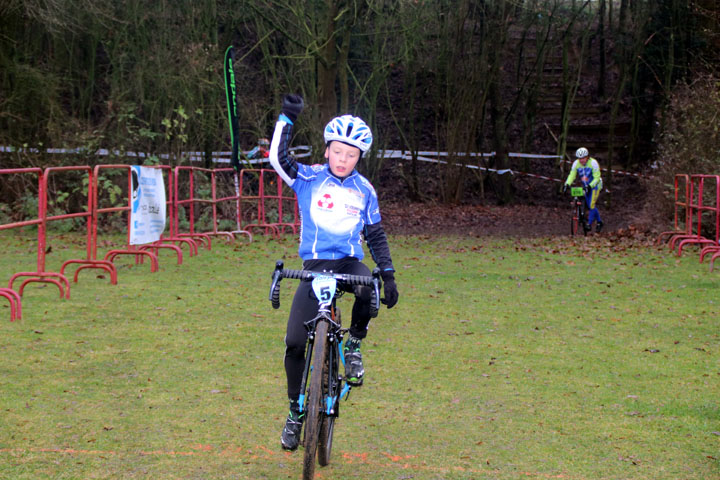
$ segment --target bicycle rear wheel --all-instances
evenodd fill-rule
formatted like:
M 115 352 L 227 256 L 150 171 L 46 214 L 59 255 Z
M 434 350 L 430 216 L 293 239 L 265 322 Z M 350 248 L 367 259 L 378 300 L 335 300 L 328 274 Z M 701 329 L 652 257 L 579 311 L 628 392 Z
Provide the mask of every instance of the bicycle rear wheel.
M 583 233 L 586 237 L 590 228 L 587 223 L 586 218 L 585 210 L 584 206 L 580 206 L 582 207 L 579 207 L 579 214 L 578 212 L 579 221 L 582 227 Z
M 305 422 L 305 449 L 303 465 L 303 480 L 312 480 L 314 476 L 316 455 L 321 426 L 323 421 L 323 372 L 327 354 L 327 343 L 328 323 L 324 321 L 318 321 L 315 334 L 315 342 L 312 363 L 312 370 L 307 405 L 307 416 Z
M 579 207 L 575 206 L 572 211 L 571 226 L 571 236 L 575 236 L 576 235 L 578 231 L 579 221 Z

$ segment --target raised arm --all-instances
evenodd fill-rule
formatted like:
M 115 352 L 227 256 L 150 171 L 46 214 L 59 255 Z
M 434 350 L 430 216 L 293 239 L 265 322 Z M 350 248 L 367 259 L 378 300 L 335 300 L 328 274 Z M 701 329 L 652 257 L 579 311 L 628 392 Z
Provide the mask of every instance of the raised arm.
M 289 147 L 293 125 L 304 106 L 303 98 L 298 95 L 286 95 L 283 99 L 281 112 L 277 120 L 270 147 L 269 158 L 270 163 L 275 170 L 280 176 L 289 186 L 293 185 L 297 177 L 298 171 L 297 163 L 293 157 L 289 154 Z

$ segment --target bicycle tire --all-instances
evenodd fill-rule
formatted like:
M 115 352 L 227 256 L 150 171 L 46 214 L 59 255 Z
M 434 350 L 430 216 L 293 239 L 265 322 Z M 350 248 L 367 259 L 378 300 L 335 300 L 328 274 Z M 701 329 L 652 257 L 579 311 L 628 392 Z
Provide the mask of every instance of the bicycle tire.
M 318 462 L 321 466 L 325 466 L 329 464 L 332 450 L 332 440 L 334 429 L 335 415 L 332 416 L 324 415 L 322 421 L 319 434 L 318 447 Z M 330 347 L 336 349 L 333 351 L 329 351 L 325 361 L 323 373 L 324 385 L 330 380 L 330 376 L 329 371 L 332 370 L 336 377 L 338 370 L 338 346 L 334 344 Z M 340 389 L 340 385 L 333 385 L 333 387 L 328 386 L 327 389 L 330 395 L 336 395 Z M 333 362 L 332 369 L 330 369 L 330 364 L 331 360 Z M 339 408 L 339 399 L 335 408 Z M 340 381 L 338 378 L 336 382 Z
M 315 333 L 315 342 L 312 363 L 312 370 L 307 405 L 307 416 L 305 422 L 305 448 L 303 466 L 303 480 L 310 480 L 314 479 L 315 461 L 323 414 L 322 410 L 323 406 L 323 372 L 327 351 L 327 343 L 328 323 L 324 321 L 318 321 Z
M 579 207 L 575 206 L 573 209 L 572 214 L 570 230 L 571 230 L 571 236 L 575 236 L 577 234 L 579 222 Z
M 329 464 L 332 450 L 332 440 L 333 438 L 335 417 L 331 416 L 324 416 L 321 427 L 318 445 L 318 462 L 321 466 L 325 466 Z
M 579 221 L 582 226 L 583 233 L 586 237 L 587 236 L 589 229 L 586 222 L 585 215 L 585 209 L 584 207 L 580 207 L 579 212 Z

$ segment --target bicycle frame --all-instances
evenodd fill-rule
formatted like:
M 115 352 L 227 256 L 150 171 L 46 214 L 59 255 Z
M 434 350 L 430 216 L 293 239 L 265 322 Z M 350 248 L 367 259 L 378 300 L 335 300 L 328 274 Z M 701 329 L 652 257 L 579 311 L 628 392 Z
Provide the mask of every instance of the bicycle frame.
M 339 365 L 345 361 L 342 352 L 343 337 L 349 331 L 341 326 L 340 311 L 335 302 L 344 292 L 338 285 L 348 286 L 361 285 L 373 287 L 370 313 L 371 317 L 376 317 L 380 304 L 380 271 L 376 267 L 371 277 L 367 276 L 283 269 L 283 262 L 278 260 L 274 273 L 269 298 L 274 308 L 279 308 L 280 281 L 285 277 L 312 281 L 312 290 L 318 300 L 318 314 L 304 324 L 308 332 L 304 370 L 301 382 L 301 391 L 298 399 L 301 411 L 307 414 L 303 427 L 303 444 L 305 448 L 303 467 L 303 479 L 308 480 L 314 478 L 315 458 L 317 453 L 318 464 L 324 466 L 329 463 L 335 419 L 339 416 L 339 401 L 348 396 L 351 388 L 339 371 Z
M 327 391 L 323 392 L 325 396 L 323 403 L 325 407 L 324 414 L 330 416 L 338 416 L 338 402 L 349 393 L 351 386 L 347 384 L 340 388 L 343 384 L 343 380 L 339 373 L 339 363 L 344 363 L 344 358 L 341 352 L 343 339 L 348 330 L 341 328 L 340 317 L 340 311 L 336 305 L 336 300 L 340 295 L 334 294 L 329 304 L 321 304 L 317 317 L 305 322 L 305 326 L 308 331 L 308 338 L 305 367 L 301 383 L 301 392 L 298 400 L 302 413 L 306 410 L 305 406 L 307 386 L 307 382 L 311 371 L 312 358 L 318 322 L 324 322 L 328 323 L 327 336 L 327 344 L 331 347 L 328 351 L 327 370 Z

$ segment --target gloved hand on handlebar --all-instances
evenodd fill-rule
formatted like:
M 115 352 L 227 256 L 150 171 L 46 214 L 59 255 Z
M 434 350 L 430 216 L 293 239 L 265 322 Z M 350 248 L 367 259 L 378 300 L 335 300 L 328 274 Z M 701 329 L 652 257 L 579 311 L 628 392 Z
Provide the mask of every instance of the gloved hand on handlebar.
M 562 189 L 562 193 L 565 194 L 567 192 L 568 188 L 568 184 L 563 184 Z
M 302 96 L 293 94 L 289 94 L 284 96 L 282 103 L 281 114 L 286 116 L 294 123 L 304 107 L 304 102 Z
M 394 272 L 390 271 L 382 271 L 381 275 L 384 285 L 384 298 L 380 301 L 386 305 L 388 309 L 392 308 L 397 303 L 399 298 L 399 294 L 397 288 L 394 277 Z
M 589 195 L 591 193 L 592 189 L 589 185 L 586 185 L 583 187 L 585 195 Z

